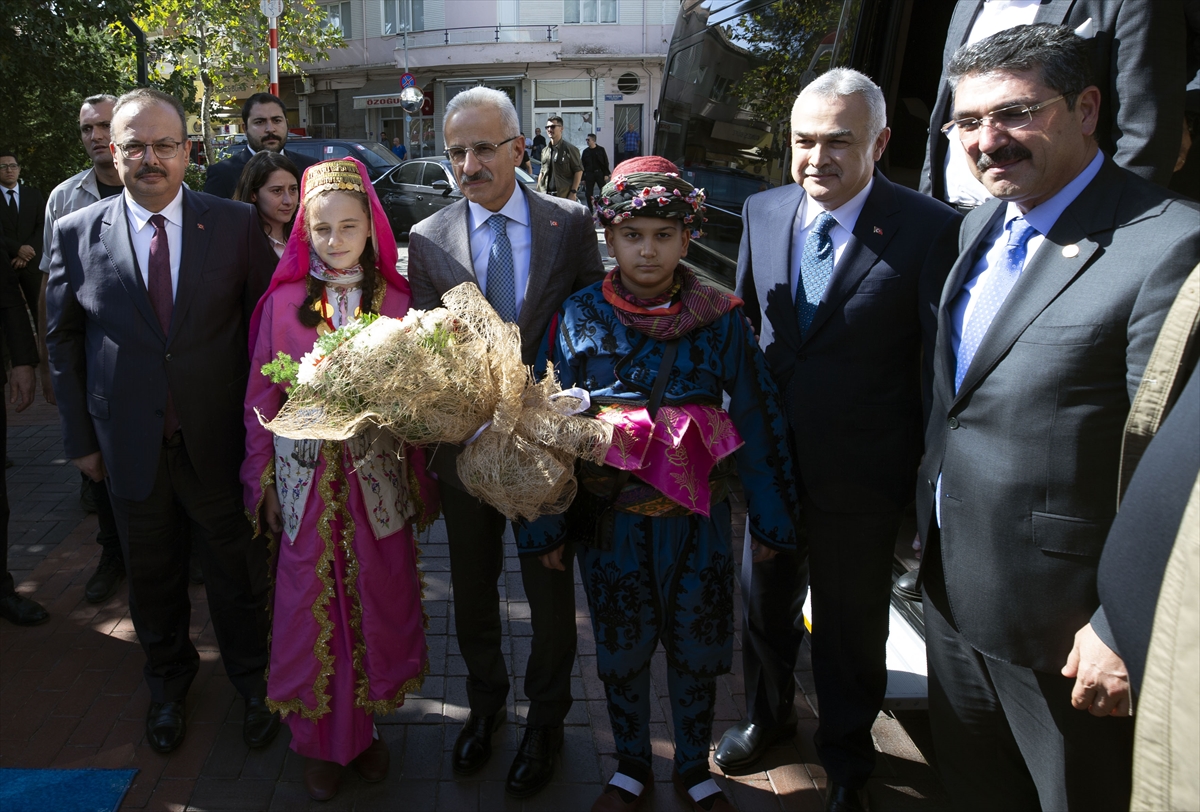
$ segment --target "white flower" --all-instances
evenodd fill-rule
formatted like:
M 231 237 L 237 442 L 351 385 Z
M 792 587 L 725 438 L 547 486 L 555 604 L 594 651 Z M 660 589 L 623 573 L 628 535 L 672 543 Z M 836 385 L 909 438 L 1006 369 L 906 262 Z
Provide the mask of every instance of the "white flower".
M 325 357 L 315 348 L 306 354 L 299 360 L 299 367 L 297 375 L 297 384 L 302 385 L 310 383 L 315 377 L 318 367 Z

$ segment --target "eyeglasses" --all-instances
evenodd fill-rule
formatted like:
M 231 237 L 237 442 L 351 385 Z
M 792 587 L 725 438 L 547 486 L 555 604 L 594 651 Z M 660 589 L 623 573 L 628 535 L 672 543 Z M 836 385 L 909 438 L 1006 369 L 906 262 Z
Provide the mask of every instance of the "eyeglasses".
M 15 163 L 4 163 L 0 165 L 0 170 L 4 170 L 13 169 L 19 168 L 19 164 Z
M 547 130 L 552 130 L 557 129 L 559 125 L 553 124 L 547 124 L 546 127 Z
M 138 160 L 143 158 L 148 147 L 152 149 L 156 157 L 162 160 L 167 160 L 173 158 L 177 155 L 180 146 L 186 142 L 171 140 L 162 140 L 150 145 L 134 142 L 118 145 L 120 149 L 127 159 Z
M 465 162 L 467 152 L 472 152 L 481 163 L 489 163 L 495 159 L 498 148 L 521 136 L 514 136 L 497 144 L 482 142 L 478 143 L 471 147 L 453 147 L 445 149 L 442 154 L 455 166 L 460 166 Z
M 951 138 L 953 131 L 958 130 L 960 140 L 965 137 L 970 138 L 977 137 L 982 126 L 986 125 L 1000 132 L 1006 132 L 1026 127 L 1032 122 L 1034 113 L 1064 98 L 1066 94 L 1061 94 L 1050 99 L 1031 105 L 1017 105 L 992 111 L 981 118 L 968 117 L 951 121 L 941 127 L 941 132 Z

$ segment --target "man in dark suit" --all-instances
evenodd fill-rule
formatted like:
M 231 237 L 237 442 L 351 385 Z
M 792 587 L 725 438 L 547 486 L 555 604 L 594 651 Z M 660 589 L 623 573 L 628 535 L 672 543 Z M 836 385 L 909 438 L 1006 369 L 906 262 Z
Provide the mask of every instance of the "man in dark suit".
M 147 658 L 145 674 L 152 698 L 145 727 L 150 746 L 161 753 L 175 749 L 184 737 L 184 699 L 200 662 L 189 636 L 188 545 L 180 542 L 180 524 L 189 525 L 191 545 L 200 545 L 212 620 L 227 675 L 247 702 L 242 736 L 250 747 L 265 746 L 278 730 L 279 720 L 265 705 L 267 610 L 266 550 L 251 541 L 251 529 L 244 515 L 238 471 L 244 456 L 243 402 L 248 370 L 247 321 L 276 264 L 252 206 L 216 199 L 181 188 L 187 160 L 184 111 L 178 100 L 156 90 L 138 89 L 119 98 L 112 116 L 112 152 L 126 191 L 63 217 L 55 226 L 47 291 L 48 343 L 66 455 L 95 481 L 106 477 L 125 560 L 132 620 Z
M 530 191 L 516 183 L 514 170 L 525 152 L 516 112 L 506 94 L 479 86 L 452 98 L 443 118 L 446 150 L 465 198 L 414 226 L 409 243 L 409 278 L 416 308 L 437 307 L 444 292 L 466 281 L 478 284 L 500 316 L 519 325 L 524 362 L 533 365 L 546 328 L 567 295 L 600 279 L 603 273 L 594 227 L 586 209 L 579 204 Z M 492 731 L 505 720 L 508 677 L 502 649 L 497 581 L 503 571 L 505 516 L 464 491 L 455 471 L 456 449 L 442 446 L 429 464 L 440 478 L 449 545 L 457 640 L 468 670 L 467 687 L 470 714 L 456 742 L 451 763 L 456 774 L 469 774 L 480 770 L 490 757 Z M 576 645 L 572 552 L 567 545 L 544 557 L 521 557 L 522 581 L 530 606 L 533 636 L 524 685 L 530 704 L 526 730 L 507 778 L 506 791 L 517 799 L 534 795 L 550 781 L 563 739 L 562 723 L 572 703 L 570 680 Z
M 943 61 L 946 65 L 959 47 L 981 40 L 1004 29 L 1023 24 L 1044 23 L 1069 26 L 1088 40 L 1088 56 L 1095 84 L 1102 90 L 1096 137 L 1101 149 L 1121 166 L 1164 186 L 1170 181 L 1179 152 L 1184 95 L 1179 86 L 1185 70 L 1185 22 L 1181 4 L 1175 0 L 1043 0 L 1039 2 L 1003 3 L 992 0 L 957 0 L 946 41 Z M 931 118 L 920 191 L 967 211 L 987 199 L 988 191 L 976 181 L 963 157 L 956 137 L 946 138 L 939 129 L 951 119 L 952 89 L 944 70 Z
M 942 778 L 957 808 L 1128 809 L 1133 720 L 1083 714 L 1071 708 L 1073 681 L 1061 673 L 1076 639 L 1096 635 L 1090 620 L 1097 609 L 1097 565 L 1116 509 L 1123 424 L 1160 326 L 1184 278 L 1200 257 L 1198 209 L 1114 163 L 1097 144 L 1102 92 L 1090 81 L 1088 44 L 1068 28 L 1041 24 L 1010 28 L 958 51 L 946 69 L 956 87 L 952 115 L 973 172 L 993 197 L 965 218 L 960 237 L 961 255 L 947 279 L 939 309 L 933 400 L 917 494 L 919 532 L 927 547 L 922 566 L 932 732 Z
M 830 809 L 861 809 L 859 794 L 873 770 L 875 753 L 870 731 L 884 699 L 891 565 L 902 509 L 909 503 L 921 449 L 921 355 L 923 334 L 931 344 L 937 293 L 954 258 L 959 215 L 928 198 L 893 184 L 873 169 L 888 143 L 883 93 L 869 78 L 853 70 L 835 69 L 814 80 L 797 98 L 792 115 L 792 172 L 797 184 L 753 195 L 746 202 L 736 285 L 785 400 L 802 487 L 802 537 L 807 536 L 813 615 L 813 666 L 821 712 L 816 744 L 830 781 Z M 747 718 L 725 734 L 714 756 L 719 767 L 736 772 L 750 768 L 772 742 L 795 735 L 793 670 L 802 635 L 806 573 L 804 553 L 760 553 L 743 561 L 744 638 L 743 649 Z
M 243 105 L 241 114 L 247 144 L 236 151 L 229 157 L 208 167 L 203 192 L 227 199 L 232 198 L 245 165 L 255 153 L 264 150 L 282 153 L 290 159 L 301 173 L 314 162 L 311 158 L 285 149 L 288 135 L 288 125 L 285 106 L 279 98 L 269 93 L 261 92 L 250 96 Z
M 0 357 L 6 352 L 11 362 L 11 369 L 7 374 L 0 364 L 0 386 L 8 384 L 11 391 L 9 401 L 18 413 L 31 405 L 34 396 L 35 382 L 34 370 L 38 362 L 37 347 L 25 304 L 22 300 L 15 274 L 11 267 L 5 246 L 0 243 Z M 0 616 L 17 625 L 30 626 L 42 623 L 49 619 L 48 613 L 40 604 L 16 592 L 14 580 L 8 569 L 8 525 L 10 513 L 7 492 L 6 469 L 0 469 L 0 547 L 3 551 L 4 565 L 0 583 Z M 6 459 L 7 439 L 7 404 L 0 404 L 0 459 Z M 6 156 L 0 156 L 0 161 L 5 160 Z
M 31 317 L 37 318 L 39 297 L 43 277 L 39 267 L 42 258 L 44 222 L 46 199 L 37 188 L 19 182 L 20 167 L 15 154 L 6 150 L 0 150 L 0 221 L 0 234 L 10 259 L 7 264 L 15 273 Z

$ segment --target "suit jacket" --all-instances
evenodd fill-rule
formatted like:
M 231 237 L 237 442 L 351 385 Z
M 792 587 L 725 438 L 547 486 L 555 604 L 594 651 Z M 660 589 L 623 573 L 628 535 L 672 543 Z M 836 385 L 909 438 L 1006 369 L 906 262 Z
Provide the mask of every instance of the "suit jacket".
M 922 443 L 921 362 L 923 335 L 931 348 L 938 293 L 955 257 L 959 215 L 951 209 L 913 191 L 893 184 L 876 170 L 873 187 L 806 336 L 801 338 L 790 283 L 793 221 L 805 191 L 794 184 L 752 195 L 745 203 L 736 290 L 755 329 L 788 413 L 802 487 L 821 509 L 834 512 L 877 512 L 898 510 L 909 503 Z
M 18 283 L 16 273 L 10 264 L 10 259 L 4 246 L 0 244 L 0 352 L 6 351 L 13 366 L 36 366 L 39 362 L 37 347 L 25 302 Z M 0 384 L 7 383 L 7 367 L 0 364 Z
M 961 255 L 945 285 L 939 311 L 932 412 L 928 425 L 917 500 L 920 537 L 928 540 L 937 478 L 942 475 L 940 558 L 946 595 L 942 609 L 972 646 L 992 658 L 1053 673 L 1066 661 L 1076 631 L 1087 623 L 1098 606 L 1096 568 L 1116 509 L 1124 423 L 1156 336 L 1181 284 L 1200 257 L 1199 209 L 1105 159 L 1097 176 L 1064 211 L 1001 307 L 979 347 L 957 395 L 949 307 L 982 250 L 989 228 L 1003 217 L 1003 201 L 992 199 L 965 217 L 960 238 Z M 937 552 L 936 546 L 925 556 L 924 568 Z
M 203 192 L 227 199 L 232 198 L 244 168 L 252 156 L 249 149 L 244 146 L 229 157 L 208 167 Z M 314 163 L 312 159 L 299 153 L 290 151 L 285 148 L 282 153 L 293 162 L 302 175 L 305 169 Z
M 236 488 L 244 449 L 243 407 L 249 364 L 247 325 L 251 312 L 267 286 L 277 260 L 265 239 L 254 206 L 184 190 L 183 239 L 179 273 L 170 331 L 164 336 L 139 272 L 128 225 L 124 195 L 108 198 L 64 217 L 55 226 L 47 291 L 49 354 L 66 455 L 73 459 L 101 450 L 109 475 L 109 489 L 122 499 L 146 499 L 155 481 L 168 390 L 178 416 L 191 462 L 200 477 L 210 481 L 223 478 Z
M 36 188 L 24 183 L 19 183 L 19 214 L 15 220 L 10 216 L 7 204 L 7 191 L 0 187 L 3 198 L 0 202 L 0 230 L 6 250 L 10 257 L 15 257 L 20 247 L 29 244 L 35 251 L 35 257 L 27 264 L 26 268 L 35 269 L 39 267 L 43 252 L 43 233 L 46 202 L 44 195 Z
M 1102 149 L 1120 165 L 1149 180 L 1165 185 L 1169 182 L 1179 153 L 1185 78 L 1185 22 L 1181 4 L 1167 0 L 1043 0 L 1034 21 L 1078 27 L 1090 18 L 1097 36 L 1090 40 L 1092 79 L 1101 92 L 1101 109 L 1096 134 Z M 941 200 L 945 199 L 944 164 L 950 141 L 938 130 L 952 115 L 952 91 L 943 73 L 932 113 L 920 191 Z M 946 41 L 942 65 L 946 65 L 955 51 L 965 42 L 984 0 L 957 0 Z
M 532 234 L 529 276 L 523 305 L 517 321 L 521 336 L 523 361 L 533 365 L 548 323 L 568 295 L 603 278 L 604 272 L 592 219 L 587 209 L 578 203 L 535 192 L 518 184 L 528 201 Z M 464 282 L 478 282 L 473 266 L 470 242 L 468 201 L 464 198 L 415 225 L 409 237 L 409 280 L 413 294 L 413 308 L 424 309 L 439 307 L 442 293 Z

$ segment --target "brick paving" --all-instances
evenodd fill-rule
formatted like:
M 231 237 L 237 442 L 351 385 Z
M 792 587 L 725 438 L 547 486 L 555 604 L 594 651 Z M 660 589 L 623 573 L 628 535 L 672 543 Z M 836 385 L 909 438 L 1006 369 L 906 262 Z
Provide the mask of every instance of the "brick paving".
M 378 725 L 393 754 L 391 774 L 383 783 L 369 785 L 347 769 L 339 796 L 325 804 L 309 801 L 301 782 L 302 760 L 289 750 L 287 727 L 268 749 L 250 752 L 240 740 L 242 704 L 224 674 L 209 621 L 204 587 L 192 587 L 192 632 L 201 656 L 200 671 L 188 698 L 186 742 L 168 757 L 153 752 L 144 741 L 143 720 L 149 697 L 141 676 L 143 658 L 130 620 L 124 590 L 103 606 L 87 604 L 82 592 L 99 559 L 95 520 L 79 507 L 78 473 L 62 455 L 56 410 L 39 401 L 22 415 L 9 414 L 8 449 L 15 466 L 8 470 L 11 511 L 9 562 L 20 592 L 45 604 L 52 620 L 36 628 L 19 628 L 0 620 L 0 766 L 33 768 L 136 767 L 139 771 L 121 809 L 182 810 L 559 810 L 587 809 L 614 767 L 612 735 L 595 666 L 595 648 L 582 589 L 576 584 L 579 653 L 572 679 L 573 707 L 566 721 L 565 748 L 555 783 L 535 798 L 521 803 L 504 797 L 503 782 L 516 747 L 527 708 L 519 688 L 530 639 L 529 614 L 512 545 L 500 593 L 505 605 L 505 652 L 517 681 L 508 703 L 509 723 L 498 732 L 492 760 L 479 775 L 456 781 L 450 769 L 450 750 L 467 711 L 463 665 L 453 634 L 453 604 L 443 523 L 437 523 L 422 540 L 431 671 L 421 692 Z M 822 810 L 826 781 L 812 744 L 816 706 L 806 645 L 798 668 L 800 732 L 795 741 L 770 750 L 761 773 L 717 779 L 742 810 Z M 927 736 L 920 713 L 900 721 L 882 713 L 873 731 L 882 757 L 869 789 L 873 810 L 941 810 L 949 807 L 913 736 L 924 745 Z M 664 660 L 661 650 L 651 668 L 657 697 L 652 716 L 657 792 L 646 808 L 659 811 L 684 809 L 670 788 L 671 752 Z M 714 739 L 741 716 L 744 706 L 738 653 L 733 674 L 720 679 Z

